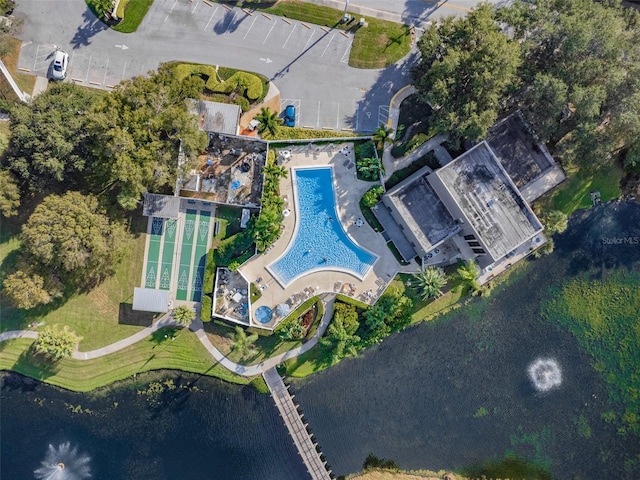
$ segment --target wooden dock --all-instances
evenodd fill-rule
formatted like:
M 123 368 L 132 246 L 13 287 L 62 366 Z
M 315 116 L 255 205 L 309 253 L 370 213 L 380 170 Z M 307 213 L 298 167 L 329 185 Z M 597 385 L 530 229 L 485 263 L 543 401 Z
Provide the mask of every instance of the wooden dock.
M 277 407 L 302 458 L 312 479 L 315 480 L 329 480 L 332 478 L 331 473 L 326 466 L 326 462 L 322 461 L 321 456 L 317 449 L 317 445 L 313 441 L 303 422 L 301 414 L 298 412 L 291 395 L 275 368 L 271 368 L 263 373 L 263 376 Z

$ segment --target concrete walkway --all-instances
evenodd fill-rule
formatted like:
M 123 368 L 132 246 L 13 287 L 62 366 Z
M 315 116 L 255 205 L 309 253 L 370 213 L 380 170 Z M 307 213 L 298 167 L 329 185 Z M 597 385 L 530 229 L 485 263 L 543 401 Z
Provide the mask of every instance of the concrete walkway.
M 317 344 L 318 340 L 324 333 L 332 316 L 335 295 L 330 294 L 325 297 L 325 313 L 317 330 L 311 339 L 301 346 L 268 359 L 256 365 L 246 366 L 231 361 L 211 343 L 205 332 L 202 321 L 198 319 L 191 324 L 190 328 L 216 361 L 232 372 L 244 376 L 254 376 L 259 375 L 291 358 L 294 358 L 309 350 Z M 78 360 L 88 360 L 108 355 L 128 347 L 146 338 L 159 329 L 178 325 L 169 313 L 162 317 L 152 325 L 126 338 L 101 348 L 95 350 L 84 352 L 75 351 L 71 358 Z M 31 330 L 17 330 L 0 333 L 0 342 L 22 338 L 36 339 L 38 335 L 37 331 Z
M 385 181 L 388 180 L 395 171 L 406 167 L 432 150 L 442 166 L 451 161 L 451 156 L 441 144 L 447 140 L 448 136 L 443 134 L 435 136 L 405 156 L 400 158 L 394 158 L 391 152 L 392 144 L 386 144 L 383 151 L 382 160 L 383 166 L 385 170 Z M 403 101 L 411 95 L 417 92 L 416 88 L 411 85 L 407 85 L 399 90 L 391 99 L 389 107 L 389 113 L 387 127 L 392 128 L 394 133 L 397 131 L 399 118 L 400 106 Z

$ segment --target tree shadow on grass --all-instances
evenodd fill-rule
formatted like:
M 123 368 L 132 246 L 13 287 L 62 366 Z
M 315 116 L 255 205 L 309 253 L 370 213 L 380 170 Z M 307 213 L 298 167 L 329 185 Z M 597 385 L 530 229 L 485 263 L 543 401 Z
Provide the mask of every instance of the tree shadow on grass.
M 182 329 L 180 328 L 166 327 L 168 328 L 162 328 L 155 331 L 151 334 L 150 339 L 154 344 L 154 348 L 168 342 L 175 340 L 180 333 Z
M 59 372 L 60 368 L 59 361 L 45 355 L 36 353 L 32 344 L 30 347 L 21 353 L 11 369 L 14 371 L 38 380 L 43 381 Z

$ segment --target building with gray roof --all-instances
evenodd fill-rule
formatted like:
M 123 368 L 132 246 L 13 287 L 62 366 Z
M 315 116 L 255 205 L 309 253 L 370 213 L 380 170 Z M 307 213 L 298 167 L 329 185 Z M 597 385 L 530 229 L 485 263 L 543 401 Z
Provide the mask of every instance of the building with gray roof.
M 215 132 L 220 134 L 233 135 L 237 135 L 241 113 L 241 109 L 239 105 L 199 100 L 189 100 L 189 111 L 198 117 L 198 125 L 200 129 L 206 132 Z
M 449 264 L 461 259 L 473 258 L 481 268 L 491 271 L 492 265 L 529 251 L 538 245 L 543 227 L 487 143 L 482 142 L 433 173 L 427 166 L 402 182 L 383 196 L 382 202 L 413 247 L 417 256 L 421 257 L 426 264 Z

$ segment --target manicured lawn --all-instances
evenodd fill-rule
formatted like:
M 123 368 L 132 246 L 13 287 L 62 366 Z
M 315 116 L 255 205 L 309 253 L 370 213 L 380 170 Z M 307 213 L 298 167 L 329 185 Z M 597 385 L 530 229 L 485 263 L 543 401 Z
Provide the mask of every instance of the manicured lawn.
M 136 31 L 153 2 L 153 0 L 129 0 L 124 11 L 124 19 L 118 24 L 113 27 L 113 30 L 123 33 L 131 33 Z
M 218 321 L 213 321 L 205 324 L 205 329 L 208 337 L 214 346 L 227 356 L 231 361 L 245 365 L 253 365 L 281 353 L 285 352 L 301 345 L 302 341 L 286 341 L 281 339 L 277 334 L 269 335 L 261 335 L 254 344 L 254 348 L 245 356 L 236 351 L 231 351 L 232 343 L 231 339 L 235 331 L 234 327 L 229 326 Z
M 139 286 L 144 252 L 145 234 L 129 235 L 125 251 L 125 257 L 116 269 L 116 273 L 90 292 L 75 295 L 62 304 L 56 303 L 25 311 L 8 308 L 3 308 L 2 315 L 1 331 L 20 329 L 32 322 L 67 325 L 83 338 L 80 344 L 80 351 L 86 351 L 101 347 L 126 337 L 140 330 L 140 326 L 119 324 L 121 304 L 132 304 L 134 286 Z M 19 242 L 16 236 L 2 238 L 0 245 L 0 260 L 2 267 L 0 275 L 11 268 L 11 262 L 16 260 L 9 254 L 18 248 Z M 145 223 L 146 219 L 140 217 L 135 221 Z M 9 263 L 5 261 L 8 257 Z
M 356 68 L 383 68 L 395 63 L 409 53 L 411 45 L 411 34 L 408 26 L 365 16 L 367 25 L 358 29 L 354 38 L 349 60 L 349 65 Z
M 324 346 L 318 343 L 314 348 L 300 356 L 286 361 L 282 370 L 285 375 L 298 378 L 302 378 L 325 369 L 331 366 L 330 357 L 330 352 L 332 347 Z
M 2 59 L 5 65 L 13 77 L 19 88 L 24 92 L 30 95 L 32 94 L 35 83 L 36 77 L 32 75 L 28 75 L 17 72 L 17 68 L 22 42 L 18 39 L 10 37 L 4 37 L 3 41 L 10 45 L 10 51 Z M 9 89 L 11 88 L 7 85 Z
M 84 361 L 69 359 L 64 359 L 54 365 L 29 353 L 32 340 L 22 339 L 0 343 L 0 370 L 12 370 L 47 383 L 75 391 L 85 392 L 143 372 L 161 369 L 173 369 L 219 377 L 226 381 L 243 384 L 249 383 L 249 379 L 235 375 L 215 362 L 193 333 L 186 330 L 175 331 L 164 329 L 158 331 L 152 336 L 116 353 L 96 359 Z M 175 337 L 172 341 L 171 332 L 175 332 Z
M 347 24 L 340 23 L 344 11 L 297 0 L 281 0 L 274 6 L 263 9 L 266 13 L 333 28 L 355 31 L 354 39 L 350 54 L 349 65 L 356 68 L 383 68 L 396 62 L 409 53 L 411 45 L 411 34 L 408 26 L 370 17 L 364 17 L 367 25 L 359 28 L 356 23 L 361 17 L 352 14 L 353 20 Z
M 153 0 L 121 0 L 121 2 L 116 13 L 120 19 L 124 10 L 124 19 L 115 25 L 111 23 L 110 25 L 112 29 L 122 33 L 131 33 L 136 31 L 153 2 Z M 86 3 L 90 10 L 98 17 L 95 9 L 93 0 L 85 0 Z
M 621 193 L 620 186 L 622 172 L 616 165 L 594 171 L 580 170 L 568 176 L 566 180 L 549 194 L 537 201 L 539 207 L 543 210 L 559 210 L 568 215 L 577 210 L 592 207 L 590 192 L 597 191 L 601 192 L 601 201 L 605 202 L 618 197 Z

